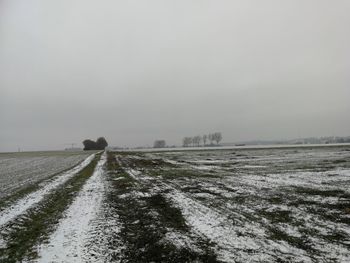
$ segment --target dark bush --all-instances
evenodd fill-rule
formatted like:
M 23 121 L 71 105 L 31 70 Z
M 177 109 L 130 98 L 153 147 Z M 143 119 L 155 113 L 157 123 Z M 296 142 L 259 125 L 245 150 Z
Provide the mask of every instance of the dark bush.
M 83 141 L 84 149 L 85 150 L 104 150 L 108 145 L 108 144 L 104 137 L 99 137 L 96 142 L 89 139 Z
M 106 148 L 108 145 L 108 144 L 105 138 L 103 137 L 101 137 L 97 139 L 96 142 L 98 148 L 102 150 Z

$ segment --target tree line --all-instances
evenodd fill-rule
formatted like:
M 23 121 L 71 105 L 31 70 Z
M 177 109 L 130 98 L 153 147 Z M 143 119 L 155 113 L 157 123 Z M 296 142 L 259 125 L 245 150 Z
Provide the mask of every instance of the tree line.
M 202 143 L 203 146 L 210 145 L 214 145 L 214 141 L 218 146 L 222 139 L 222 135 L 221 132 L 217 132 L 208 134 L 206 134 L 202 136 L 199 135 L 191 137 L 184 137 L 183 140 L 183 145 L 184 147 L 195 146 L 199 147 Z M 208 141 L 208 145 L 207 143 Z

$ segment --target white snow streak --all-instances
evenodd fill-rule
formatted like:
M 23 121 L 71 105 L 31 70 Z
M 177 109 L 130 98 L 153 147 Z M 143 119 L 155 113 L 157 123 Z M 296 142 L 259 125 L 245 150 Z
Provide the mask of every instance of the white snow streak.
M 46 185 L 42 188 L 26 196 L 11 206 L 4 210 L 0 212 L 0 227 L 1 227 L 25 212 L 27 210 L 35 204 L 40 202 L 44 197 L 48 193 L 62 184 L 79 172 L 89 164 L 94 158 L 96 154 L 93 154 L 86 158 L 83 162 L 72 169 L 64 173 Z
M 104 194 L 103 171 L 103 166 L 106 161 L 106 154 L 104 153 L 99 161 L 93 174 L 85 184 L 77 197 L 67 211 L 66 216 L 59 224 L 58 227 L 49 240 L 48 244 L 42 245 L 39 252 L 39 258 L 38 262 L 80 262 L 84 261 L 84 251 L 85 245 L 89 238 L 89 234 L 91 229 L 90 222 L 96 218 L 100 207 L 102 203 Z
M 292 247 L 285 243 L 278 243 L 271 241 L 265 244 L 261 238 L 252 238 L 246 235 L 238 236 L 236 231 L 244 229 L 234 226 L 229 223 L 229 219 L 224 215 L 208 207 L 203 205 L 181 193 L 174 188 L 172 193 L 167 194 L 168 199 L 170 200 L 180 208 L 186 220 L 196 233 L 204 236 L 216 244 L 214 249 L 221 261 L 228 262 L 235 262 L 236 258 L 244 262 L 270 262 L 274 260 L 269 253 L 266 253 L 266 246 L 291 254 L 298 255 L 298 260 L 305 262 L 310 262 L 302 250 Z M 254 228 L 255 233 L 259 233 L 259 227 L 251 225 L 250 228 Z M 249 250 L 255 251 L 255 253 L 249 255 L 244 251 Z M 260 230 L 260 235 L 264 237 L 264 232 Z

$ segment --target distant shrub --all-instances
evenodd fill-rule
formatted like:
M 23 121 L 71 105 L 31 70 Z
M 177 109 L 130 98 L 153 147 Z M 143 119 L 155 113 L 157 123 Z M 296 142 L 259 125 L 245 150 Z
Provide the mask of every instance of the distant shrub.
M 96 142 L 92 140 L 88 139 L 87 139 L 82 142 L 84 146 L 84 150 L 103 150 L 109 145 L 104 137 L 99 137 Z
M 103 149 L 105 149 L 108 145 L 108 144 L 105 138 L 103 137 L 101 137 L 97 139 L 96 142 L 97 147 L 102 150 Z
M 166 147 L 166 141 L 164 140 L 156 140 L 154 143 L 153 147 L 156 148 L 162 148 Z

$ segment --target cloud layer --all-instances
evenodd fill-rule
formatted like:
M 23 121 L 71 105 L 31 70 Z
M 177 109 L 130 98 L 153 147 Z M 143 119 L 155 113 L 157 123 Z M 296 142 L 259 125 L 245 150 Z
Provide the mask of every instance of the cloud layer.
M 345 0 L 332 1 L 320 0 L 215 1 L 183 0 L 175 1 L 153 0 L 147 1 L 37 0 L 2 0 L 0 7 L 0 151 L 11 151 L 21 147 L 25 149 L 59 149 L 72 142 L 80 143 L 85 138 L 95 139 L 99 136 L 105 136 L 110 144 L 123 146 L 152 145 L 155 139 L 166 139 L 169 144 L 180 144 L 183 136 L 222 131 L 225 142 L 255 139 L 273 139 L 329 135 L 350 135 L 350 125 L 348 118 L 350 107 L 350 27 L 350 2 Z

